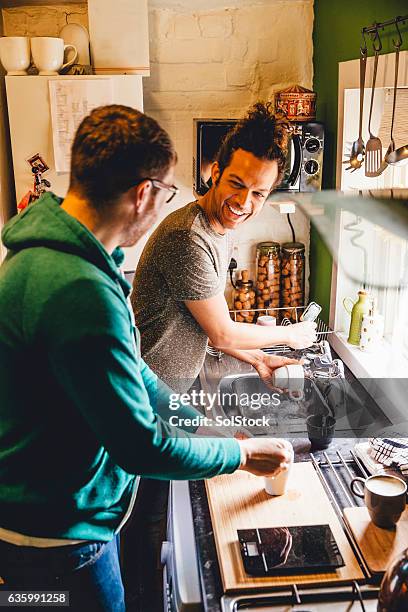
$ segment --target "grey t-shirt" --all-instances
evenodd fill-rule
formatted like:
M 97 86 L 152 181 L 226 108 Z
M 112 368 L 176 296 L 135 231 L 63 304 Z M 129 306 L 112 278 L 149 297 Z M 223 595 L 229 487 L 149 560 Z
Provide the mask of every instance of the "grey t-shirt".
M 142 357 L 158 376 L 173 388 L 186 389 L 197 376 L 203 364 L 208 338 L 184 304 L 184 300 L 204 300 L 224 291 L 231 251 L 228 234 L 220 235 L 212 228 L 204 211 L 197 202 L 193 202 L 175 211 L 163 220 L 148 241 L 144 249 L 136 271 L 131 299 L 137 325 L 140 331 L 142 340 Z

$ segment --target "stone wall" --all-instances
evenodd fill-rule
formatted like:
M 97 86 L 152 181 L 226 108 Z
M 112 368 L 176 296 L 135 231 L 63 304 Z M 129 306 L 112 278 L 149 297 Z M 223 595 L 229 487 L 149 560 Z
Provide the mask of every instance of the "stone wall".
M 254 101 L 273 99 L 274 92 L 296 83 L 311 88 L 313 76 L 312 56 L 313 52 L 313 0 L 195 0 L 190 2 L 177 0 L 149 0 L 149 15 L 151 77 L 144 79 L 144 108 L 168 130 L 175 143 L 178 152 L 177 183 L 182 191 L 171 206 L 163 210 L 163 216 L 192 199 L 192 172 L 193 118 L 206 117 L 239 117 Z M 39 7 L 3 9 L 4 28 L 7 35 L 57 35 L 65 23 L 76 22 L 87 26 L 86 4 L 71 4 L 52 7 Z M 259 217 L 236 232 L 238 260 L 241 268 L 250 265 L 254 257 L 254 246 L 258 241 L 272 239 L 283 242 L 292 239 L 286 217 L 267 205 Z M 309 244 L 309 224 L 300 212 L 292 216 L 298 239 Z

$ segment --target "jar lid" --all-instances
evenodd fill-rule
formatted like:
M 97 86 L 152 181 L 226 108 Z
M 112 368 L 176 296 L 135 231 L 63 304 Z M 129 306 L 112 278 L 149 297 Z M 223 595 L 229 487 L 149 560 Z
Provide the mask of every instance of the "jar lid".
M 304 252 L 305 250 L 305 246 L 303 243 L 297 242 L 288 242 L 283 244 L 282 245 L 282 251 L 284 251 L 289 254 L 296 253 Z
M 253 285 L 253 281 L 252 280 L 244 281 L 240 279 L 238 279 L 235 283 L 237 287 L 237 288 L 244 289 L 252 289 Z
M 280 250 L 280 243 L 273 241 L 268 241 L 264 242 L 258 243 L 256 248 L 259 250 L 273 253 Z

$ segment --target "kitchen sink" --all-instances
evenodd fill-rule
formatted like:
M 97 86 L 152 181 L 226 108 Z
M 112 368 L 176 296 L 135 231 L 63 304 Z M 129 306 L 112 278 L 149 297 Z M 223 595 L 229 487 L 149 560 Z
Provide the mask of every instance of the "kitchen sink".
M 334 417 L 336 421 L 335 437 L 362 438 L 375 434 L 381 429 L 390 425 L 389 420 L 370 397 L 358 381 L 349 382 L 343 378 L 321 379 L 305 378 L 303 391 L 299 394 L 283 392 L 279 393 L 265 384 L 256 372 L 251 373 L 228 375 L 221 379 L 217 389 L 219 400 L 215 413 L 227 423 L 231 418 L 231 425 L 243 425 L 253 436 L 268 436 L 307 437 L 306 418 L 311 415 L 324 415 Z

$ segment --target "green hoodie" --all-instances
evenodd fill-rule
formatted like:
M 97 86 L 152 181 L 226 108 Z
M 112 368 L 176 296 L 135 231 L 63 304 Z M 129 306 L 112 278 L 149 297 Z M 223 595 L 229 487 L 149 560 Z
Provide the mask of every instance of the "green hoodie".
M 136 474 L 161 479 L 204 478 L 235 471 L 240 464 L 240 449 L 235 439 L 204 439 L 170 427 L 165 420 L 168 392 L 161 387 L 156 376 L 141 359 L 136 335 L 136 350 L 131 316 L 126 301 L 130 288 L 116 265 L 123 254 L 118 248 L 111 257 L 93 234 L 60 207 L 61 199 L 48 193 L 20 215 L 13 218 L 3 229 L 2 239 L 9 252 L 0 270 L 0 527 L 37 537 L 109 540 L 121 525 L 131 502 Z M 185 414 L 194 410 L 187 406 Z

